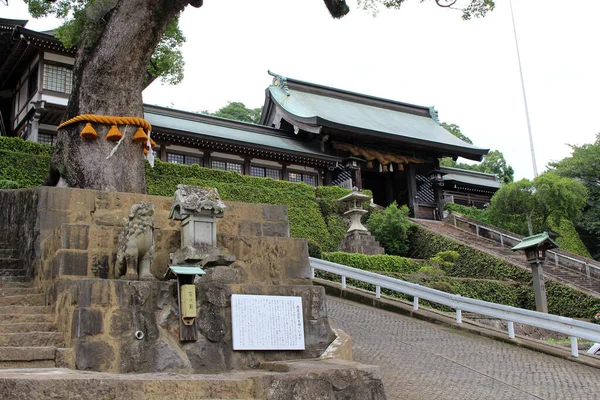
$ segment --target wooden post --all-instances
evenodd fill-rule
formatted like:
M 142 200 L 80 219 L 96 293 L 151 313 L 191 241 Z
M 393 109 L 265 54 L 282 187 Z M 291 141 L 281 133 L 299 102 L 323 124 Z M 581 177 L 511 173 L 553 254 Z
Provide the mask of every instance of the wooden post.
M 181 341 L 198 341 L 198 331 L 196 323 L 197 319 L 196 317 L 193 325 L 185 325 L 181 316 L 182 312 L 181 297 L 181 286 L 185 284 L 194 284 L 195 275 L 177 275 L 177 289 L 179 310 L 180 338 Z
M 418 216 L 418 209 L 417 190 L 415 172 L 415 166 L 412 162 L 406 165 L 406 175 L 408 192 L 409 202 L 409 207 L 411 210 L 413 215 L 416 217 Z
M 355 185 L 359 190 L 363 190 L 362 181 L 361 171 L 360 167 L 359 168 L 355 170 Z
M 211 168 L 211 152 L 207 151 L 205 151 L 203 155 L 203 166 L 206 168 Z

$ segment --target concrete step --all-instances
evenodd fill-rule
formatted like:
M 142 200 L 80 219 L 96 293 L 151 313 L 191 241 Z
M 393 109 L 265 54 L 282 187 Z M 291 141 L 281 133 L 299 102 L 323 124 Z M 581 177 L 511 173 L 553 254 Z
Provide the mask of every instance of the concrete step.
M 45 306 L 45 294 L 27 294 L 25 295 L 20 295 L 6 296 L 0 297 L 0 307 L 5 306 L 11 306 L 15 305 L 24 306 Z
M 17 368 L 51 368 L 55 367 L 55 358 L 56 348 L 52 346 L 47 346 L 45 347 L 0 347 L 0 369 Z
M 50 307 L 42 306 L 17 306 L 14 305 L 10 306 L 4 306 L 0 307 L 0 315 L 5 314 L 47 314 L 52 311 Z
M 54 315 L 50 314 L 0 314 L 0 324 L 17 323 L 49 323 L 54 321 Z
M 56 332 L 57 330 L 56 324 L 52 322 L 10 322 L 4 323 L 0 322 L 0 334 L 4 333 L 43 332 Z
M 0 286 L 0 296 L 9 296 L 24 295 L 37 294 L 42 293 L 41 287 L 29 287 L 31 286 L 19 287 L 6 286 L 4 287 Z
M 64 334 L 59 332 L 27 332 L 25 333 L 0 333 L 0 347 L 44 347 L 48 346 L 61 347 L 64 345 Z

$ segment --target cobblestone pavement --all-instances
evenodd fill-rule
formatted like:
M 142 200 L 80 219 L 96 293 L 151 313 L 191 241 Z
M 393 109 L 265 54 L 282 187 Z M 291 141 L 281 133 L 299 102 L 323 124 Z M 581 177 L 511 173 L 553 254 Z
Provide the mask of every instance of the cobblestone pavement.
M 600 370 L 458 330 L 418 320 L 370 307 L 328 296 L 327 301 L 329 315 L 335 326 L 352 335 L 354 359 L 362 363 L 379 365 L 388 399 L 416 400 L 471 399 L 521 399 L 525 400 L 536 399 L 600 399 Z

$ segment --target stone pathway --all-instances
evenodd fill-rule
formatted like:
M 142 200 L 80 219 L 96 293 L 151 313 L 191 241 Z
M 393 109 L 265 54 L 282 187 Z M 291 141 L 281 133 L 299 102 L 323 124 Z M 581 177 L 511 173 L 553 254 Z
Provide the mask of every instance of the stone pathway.
M 450 400 L 516 399 L 520 400 L 547 399 L 565 400 L 576 399 L 600 399 L 600 370 L 458 330 L 425 322 L 328 296 L 327 303 L 330 317 L 336 326 L 352 336 L 354 360 L 362 363 L 379 365 L 388 399 L 417 400 Z

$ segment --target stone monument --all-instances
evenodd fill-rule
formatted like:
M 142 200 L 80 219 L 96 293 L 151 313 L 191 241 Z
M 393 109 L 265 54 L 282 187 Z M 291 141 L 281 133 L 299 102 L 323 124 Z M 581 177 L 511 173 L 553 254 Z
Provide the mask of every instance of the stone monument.
M 340 202 L 349 204 L 349 210 L 343 214 L 350 219 L 350 226 L 339 248 L 340 251 L 370 255 L 379 254 L 384 254 L 384 250 L 368 230 L 361 224 L 361 218 L 369 212 L 361 207 L 363 202 L 371 200 L 372 196 L 367 195 L 358 191 L 354 186 L 352 192 L 337 200 Z
M 153 280 L 156 278 L 152 274 L 150 268 L 154 251 L 154 240 L 153 235 L 154 227 L 152 216 L 155 210 L 154 204 L 150 202 L 136 203 L 131 207 L 127 222 L 119 237 L 118 250 L 116 260 L 116 275 L 122 279 L 131 280 Z

